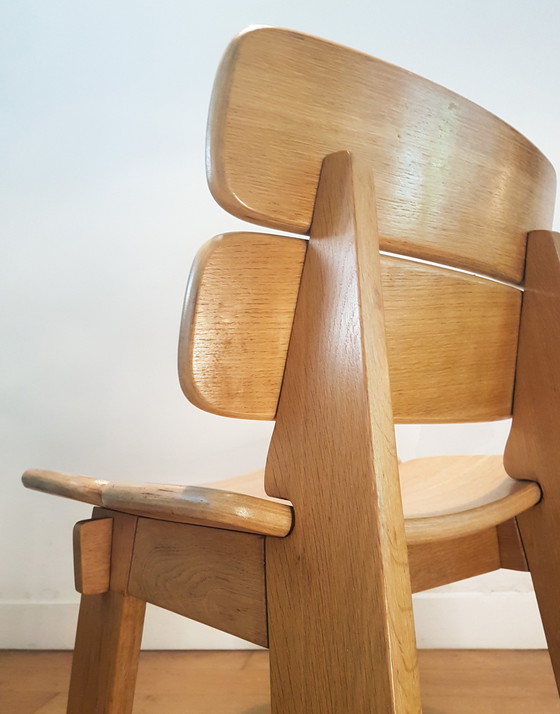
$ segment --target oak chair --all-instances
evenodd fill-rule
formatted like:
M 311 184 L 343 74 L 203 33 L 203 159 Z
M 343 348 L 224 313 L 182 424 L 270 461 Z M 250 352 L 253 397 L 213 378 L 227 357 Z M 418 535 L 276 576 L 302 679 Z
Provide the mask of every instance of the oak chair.
M 270 648 L 272 714 L 415 714 L 421 711 L 410 593 L 504 567 L 532 571 L 556 677 L 560 680 L 560 547 L 560 481 L 554 472 L 560 456 L 560 376 L 557 367 L 560 339 L 560 235 L 550 232 L 556 182 L 549 162 L 524 137 L 486 111 L 447 90 L 379 60 L 312 37 L 269 27 L 242 32 L 229 46 L 217 76 L 209 125 L 209 183 L 216 200 L 234 215 L 272 229 L 307 235 L 310 239 L 258 233 L 232 233 L 213 238 L 198 254 L 189 281 L 180 338 L 179 373 L 185 395 L 204 410 L 233 417 L 277 420 L 264 472 L 201 487 L 121 484 L 33 469 L 23 476 L 28 487 L 94 504 L 93 519 L 77 524 L 74 534 L 77 589 L 82 593 L 68 710 L 71 714 L 130 713 L 145 604 L 151 602 Z M 393 423 L 462 422 L 502 419 L 514 415 L 504 466 L 499 455 L 414 459 L 398 467 Z

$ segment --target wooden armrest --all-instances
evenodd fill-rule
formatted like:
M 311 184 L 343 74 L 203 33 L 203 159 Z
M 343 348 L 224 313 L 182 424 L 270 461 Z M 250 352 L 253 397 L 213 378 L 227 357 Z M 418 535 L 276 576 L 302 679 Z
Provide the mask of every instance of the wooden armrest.
M 97 506 L 103 506 L 102 491 L 110 482 L 89 477 L 39 469 L 31 469 L 24 472 L 22 479 L 23 485 L 27 488 L 88 503 Z
M 114 510 L 156 519 L 255 533 L 263 535 L 286 536 L 292 530 L 293 512 L 291 505 L 230 491 L 200 486 L 169 485 L 148 483 L 119 484 L 87 477 L 44 470 L 27 470 L 22 477 L 23 483 L 28 488 L 81 501 Z

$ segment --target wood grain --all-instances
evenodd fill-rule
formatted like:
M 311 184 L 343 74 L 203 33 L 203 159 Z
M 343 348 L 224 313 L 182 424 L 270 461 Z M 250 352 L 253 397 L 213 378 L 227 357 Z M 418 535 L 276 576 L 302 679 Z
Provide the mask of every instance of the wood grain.
M 234 233 L 215 237 L 199 251 L 192 266 L 186 293 L 179 342 L 179 377 L 182 389 L 189 400 L 200 408 L 227 416 L 257 419 L 270 419 L 274 417 L 277 404 L 307 241 L 300 239 L 261 234 Z
M 547 651 L 447 650 L 421 650 L 418 654 L 424 714 L 560 714 L 560 706 Z M 137 692 L 135 702 L 139 714 L 269 714 L 268 652 L 242 651 L 219 652 L 207 651 L 141 652 Z M 0 656 L 0 710 L 9 714 L 65 714 L 66 691 L 71 652 L 3 651 Z
M 101 487 L 99 481 L 91 478 L 43 470 L 28 470 L 23 477 L 23 482 L 29 488 L 86 502 L 91 495 L 93 504 L 101 504 L 107 509 L 149 517 L 267 535 L 283 536 L 290 532 L 293 519 L 292 509 L 288 504 L 276 502 L 272 499 L 248 496 L 223 489 L 217 489 L 200 486 L 186 486 L 175 484 L 127 483 L 120 484 L 104 481 Z
M 528 242 L 525 289 L 521 322 L 519 352 L 512 426 L 505 453 L 505 466 L 510 476 L 520 479 L 534 479 L 539 482 L 543 493 L 542 501 L 534 508 L 519 516 L 518 523 L 533 581 L 557 682 L 560 691 L 560 609 L 558 605 L 560 597 L 560 549 L 557 545 L 560 537 L 560 480 L 557 475 L 560 461 L 560 371 L 559 366 L 560 342 L 560 234 L 546 231 L 530 233 Z
M 264 540 L 262 536 L 145 519 L 139 519 L 128 591 L 138 598 L 263 646 L 268 645 L 264 564 Z
M 410 588 L 421 589 L 504 566 L 531 569 L 558 682 L 560 678 L 558 511 L 560 504 L 558 428 L 560 281 L 560 236 L 546 231 L 530 235 L 512 431 L 507 450 L 508 479 L 490 460 L 410 463 L 402 468 L 403 508 L 392 421 L 432 422 L 496 419 L 510 415 L 521 295 L 515 287 L 448 269 L 457 267 L 516 284 L 522 281 L 527 229 L 551 224 L 555 182 L 551 165 L 526 139 L 489 113 L 446 90 L 370 57 L 297 33 L 263 27 L 237 37 L 226 54 L 215 87 L 209 134 L 209 182 L 218 201 L 235 215 L 263 225 L 311 235 L 309 246 L 299 239 L 245 233 L 219 237 L 202 250 L 189 280 L 180 344 L 180 375 L 185 394 L 204 409 L 234 416 L 277 419 L 266 471 L 267 499 L 210 488 L 137 484 L 123 486 L 84 477 L 34 470 L 24 474 L 25 486 L 97 504 L 93 521 L 77 526 L 77 578 L 82 595 L 68 708 L 69 714 L 131 714 L 146 600 L 266 646 L 270 630 L 272 714 L 420 713 L 420 704 Z M 379 256 L 379 248 L 404 256 Z M 372 171 L 377 175 L 376 212 Z M 419 258 L 448 266 L 425 265 Z
M 107 487 L 103 494 L 104 505 L 108 508 L 153 518 L 244 532 L 283 537 L 290 532 L 293 520 L 293 512 L 290 505 L 220 489 L 215 489 L 202 486 L 189 486 L 154 484 L 113 484 Z
M 272 495 L 291 500 L 297 517 L 291 534 L 283 539 L 267 539 L 266 548 L 272 700 L 272 714 L 316 714 L 388 712 L 418 714 L 420 710 L 410 585 L 386 360 L 379 259 L 373 242 L 376 231 L 372 178 L 368 166 L 343 152 L 325 159 L 302 279 L 276 422 L 265 475 L 266 490 Z
M 134 691 L 144 618 L 145 602 L 118 592 L 110 591 L 103 594 L 82 596 L 73 660 L 67 712 L 73 714 L 132 714 Z
M 538 484 L 531 481 L 517 481 L 509 477 L 503 468 L 501 456 L 445 456 L 416 459 L 400 465 L 401 486 L 403 497 L 407 543 L 411 544 L 456 538 L 481 531 L 504 522 L 529 509 L 539 502 L 542 495 Z
M 97 506 L 102 506 L 102 490 L 109 482 L 105 480 L 97 479 L 80 475 L 61 473 L 43 469 L 28 469 L 22 476 L 23 485 L 27 488 L 81 501 Z
M 131 714 L 145 611 L 145 602 L 126 594 L 125 581 L 128 574 L 137 519 L 133 516 L 105 512 L 100 509 L 94 511 L 94 517 L 102 518 L 111 517 L 113 524 L 111 571 L 111 590 L 102 594 L 82 595 L 75 643 L 68 703 L 67 714 Z
M 412 460 L 399 465 L 407 543 L 413 544 L 456 538 L 495 526 L 510 519 L 539 502 L 542 493 L 535 482 L 521 482 L 510 478 L 504 470 L 500 456 L 469 456 L 432 457 Z M 293 506 L 286 500 L 270 497 L 265 493 L 263 470 L 252 473 L 201 486 L 187 486 L 137 483 L 115 484 L 107 482 L 93 500 L 102 501 L 107 509 L 164 520 L 280 537 L 286 536 L 294 524 Z M 93 491 L 86 477 L 67 476 L 74 485 L 72 490 L 64 484 L 65 474 L 41 471 L 37 480 L 30 471 L 26 482 L 46 492 L 58 494 L 62 489 L 68 498 L 75 492 L 77 500 L 85 500 Z M 113 511 L 100 509 L 98 513 L 111 515 Z
M 394 421 L 410 423 L 484 421 L 510 416 L 511 410 L 521 298 L 521 291 L 477 276 L 383 254 L 381 268 Z M 280 391 L 307 241 L 275 235 L 235 233 L 223 235 L 208 242 L 194 262 L 188 286 L 179 346 L 179 375 L 184 394 L 198 407 L 224 416 L 274 420 Z
M 540 152 L 519 133 L 487 111 L 452 92 L 408 72 L 361 53 L 304 34 L 275 28 L 256 28 L 240 34 L 230 45 L 219 69 L 213 95 L 208 138 L 208 180 L 215 199 L 230 213 L 263 226 L 300 233 L 308 233 L 323 156 L 338 150 L 350 150 L 366 157 L 375 174 L 381 249 L 412 255 L 520 282 L 523 276 L 525 233 L 536 228 L 550 229 L 554 204 L 555 179 L 553 169 Z
M 499 545 L 496 527 L 457 538 L 412 544 L 408 545 L 408 554 L 412 589 L 414 593 L 440 586 L 460 580 L 496 570 L 501 567 Z
M 500 524 L 497 528 L 498 541 L 500 553 L 500 565 L 502 568 L 523 571 L 529 571 L 529 566 L 526 557 L 516 517 L 509 520 Z
M 510 565 L 502 565 L 516 569 L 524 569 L 519 542 L 516 537 L 515 525 L 509 518 L 531 507 L 541 499 L 541 490 L 535 482 L 521 482 L 511 479 L 504 470 L 501 456 L 454 455 L 422 458 L 400 463 L 399 473 L 407 542 L 410 546 L 444 540 L 455 539 L 499 525 L 500 542 L 506 559 L 510 558 Z M 272 498 L 265 493 L 263 470 L 209 484 L 214 488 L 222 488 L 262 498 Z M 350 477 L 345 471 L 341 475 L 341 482 Z
M 76 590 L 83 594 L 100 594 L 108 591 L 110 583 L 111 555 L 113 520 L 109 518 L 81 521 L 76 524 L 73 531 L 74 572 Z

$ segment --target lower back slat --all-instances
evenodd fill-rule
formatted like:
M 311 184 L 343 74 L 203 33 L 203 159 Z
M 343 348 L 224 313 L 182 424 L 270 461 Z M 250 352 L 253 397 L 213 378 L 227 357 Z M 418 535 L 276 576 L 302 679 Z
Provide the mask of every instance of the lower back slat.
M 408 423 L 484 421 L 508 417 L 511 411 L 521 296 L 520 290 L 485 278 L 416 261 L 382 255 L 382 274 L 393 407 L 396 422 Z M 184 393 L 196 406 L 220 415 L 254 419 L 274 419 L 276 411 L 307 240 L 266 234 L 234 233 L 213 238 L 199 253 L 191 273 L 181 331 L 179 354 L 179 374 Z

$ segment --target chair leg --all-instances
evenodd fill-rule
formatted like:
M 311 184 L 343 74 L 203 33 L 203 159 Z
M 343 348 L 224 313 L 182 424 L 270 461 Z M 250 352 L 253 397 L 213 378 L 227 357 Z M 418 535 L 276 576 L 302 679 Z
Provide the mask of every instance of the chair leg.
M 384 583 L 378 582 L 380 588 L 370 587 L 365 591 L 361 584 L 372 579 L 367 576 L 342 591 L 336 587 L 336 577 L 329 567 L 323 578 L 315 571 L 310 573 L 304 558 L 284 557 L 283 548 L 287 539 L 268 539 L 267 567 L 271 700 L 271 714 L 421 714 L 414 632 L 406 632 L 412 613 L 403 608 L 388 587 L 381 593 Z
M 547 643 L 559 693 L 560 693 L 560 549 L 557 545 L 560 540 L 560 522 L 555 508 L 545 501 L 517 517 L 522 540 L 533 582 Z
M 145 612 L 145 601 L 128 594 L 128 583 L 138 521 L 136 517 L 95 508 L 92 520 L 79 522 L 74 529 L 74 556 L 76 589 L 82 593 L 72 668 L 67 714 L 131 714 Z
M 110 591 L 102 594 L 82 596 L 72 668 L 67 714 L 130 714 L 132 708 L 145 609 L 145 602 L 119 592 Z
M 512 426 L 504 456 L 504 465 L 509 475 L 518 479 L 528 479 L 538 481 L 543 494 L 541 502 L 517 518 L 523 544 L 533 581 L 558 687 L 560 692 L 560 532 L 560 480 L 557 475 L 560 461 L 560 441 L 558 437 L 560 422 L 560 374 L 558 357 L 560 350 L 560 234 L 547 231 L 536 231 L 528 234 L 523 302 L 521 316 L 518 356 L 515 383 Z
M 292 501 L 295 515 L 294 528 L 287 537 L 266 539 L 267 602 L 271 669 L 272 714 L 421 714 L 421 704 L 418 680 L 410 578 L 391 406 L 381 291 L 370 288 L 381 285 L 373 179 L 368 163 L 341 151 L 323 161 L 278 407 L 265 475 L 267 494 Z

